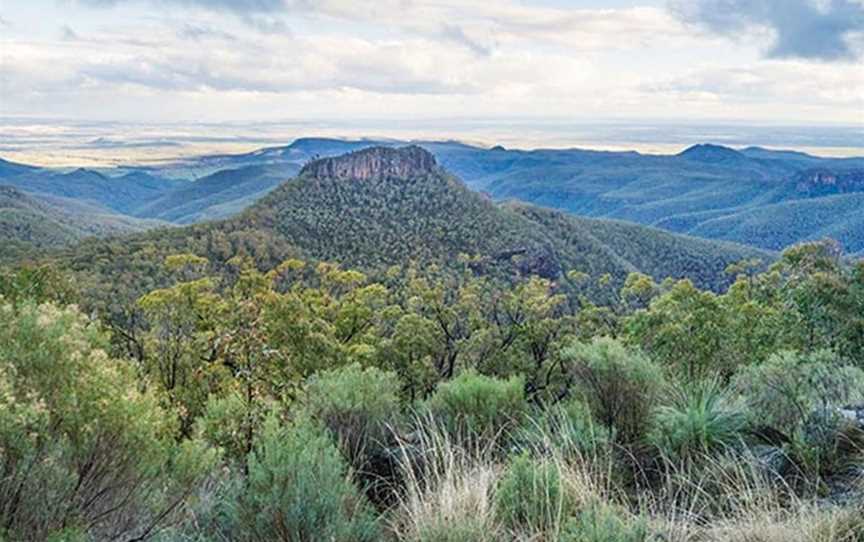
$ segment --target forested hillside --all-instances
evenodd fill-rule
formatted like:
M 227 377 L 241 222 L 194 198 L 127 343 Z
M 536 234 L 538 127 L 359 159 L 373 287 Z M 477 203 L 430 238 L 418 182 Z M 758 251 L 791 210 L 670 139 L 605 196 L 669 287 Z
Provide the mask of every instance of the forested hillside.
M 507 542 L 675 542 L 760 540 L 854 542 L 864 536 L 864 267 L 844 260 L 836 244 L 825 242 L 794 247 L 762 273 L 758 261 L 743 261 L 728 268 L 734 284 L 723 294 L 700 290 L 688 279 L 659 281 L 631 272 L 620 290 L 603 277 L 575 271 L 568 278 L 608 294 L 600 305 L 550 279 L 526 273 L 504 281 L 475 272 L 470 259 L 461 259 L 445 273 L 431 265 L 410 265 L 377 277 L 341 265 L 290 258 L 263 272 L 241 248 L 229 261 L 176 253 L 162 259 L 154 244 L 134 250 L 134 259 L 158 258 L 164 285 L 142 291 L 123 320 L 80 282 L 88 269 L 83 259 L 74 273 L 44 263 L 0 270 L 0 536 L 9 540 L 295 541 Z M 329 162 L 330 171 L 354 170 L 351 178 L 319 178 L 315 168 L 300 175 L 300 181 L 376 186 L 379 177 L 353 177 L 362 161 Z M 533 215 L 563 232 L 571 217 L 519 204 L 512 216 Z M 126 268 L 102 268 L 101 286 L 143 279 Z M 106 259 L 130 257 L 113 242 L 90 254 L 92 270 Z M 214 230 L 199 226 L 164 232 L 202 240 Z M 613 223 L 604 234 L 636 233 L 641 228 Z M 244 217 L 266 224 L 287 208 L 279 205 L 271 214 Z M 387 160 L 377 149 L 366 158 Z
M 108 237 L 144 231 L 163 225 L 159 221 L 138 219 L 113 212 L 109 209 L 97 205 L 64 198 L 27 194 L 13 187 L 0 185 L 0 246 L 4 250 L 0 254 L 0 261 L 12 261 L 30 252 L 54 249 L 69 245 L 88 237 Z
M 573 149 L 523 151 L 496 147 L 489 149 L 448 141 L 424 141 L 417 144 L 433 153 L 443 167 L 462 179 L 473 190 L 480 191 L 499 201 L 514 199 L 570 212 L 575 215 L 629 221 L 704 238 L 730 241 L 776 251 L 799 241 L 819 239 L 827 235 L 841 239 L 849 252 L 864 251 L 864 243 L 848 213 L 864 189 L 864 158 L 827 159 L 796 152 L 768 150 L 754 147 L 738 150 L 710 144 L 696 145 L 676 155 L 649 155 L 632 152 L 604 152 Z M 247 154 L 199 156 L 154 166 L 134 166 L 97 171 L 89 170 L 59 171 L 4 162 L 0 172 L 5 182 L 32 193 L 56 195 L 99 204 L 129 215 L 185 224 L 224 218 L 240 213 L 313 160 L 376 146 L 396 148 L 402 143 L 389 141 L 300 138 L 288 146 L 264 148 Z
M 57 257 L 63 266 L 83 272 L 81 280 L 112 305 L 164 284 L 168 279 L 160 262 L 173 253 L 191 253 L 207 258 L 218 268 L 227 269 L 227 261 L 241 253 L 250 256 L 262 270 L 273 269 L 286 258 L 338 262 L 380 278 L 400 268 L 439 269 L 443 275 L 461 274 L 466 269 L 504 281 L 533 274 L 555 281 L 562 287 L 589 294 L 597 289 L 572 278 L 571 271 L 588 274 L 592 282 L 604 277 L 619 288 L 630 272 L 641 271 L 658 279 L 689 276 L 698 286 L 718 290 L 730 282 L 725 267 L 740 260 L 758 258 L 766 263 L 773 258 L 771 254 L 737 245 L 715 243 L 674 235 L 641 226 L 576 219 L 555 211 L 499 205 L 465 187 L 463 183 L 437 166 L 432 155 L 417 146 L 401 149 L 378 147 L 311 163 L 294 179 L 287 181 L 236 218 L 105 241 L 88 241 Z
M 186 224 L 229 217 L 238 214 L 280 184 L 295 175 L 299 167 L 281 164 L 274 166 L 256 165 L 225 169 L 180 186 L 151 201 L 134 209 L 133 214 L 139 217 L 160 219 L 179 224 Z

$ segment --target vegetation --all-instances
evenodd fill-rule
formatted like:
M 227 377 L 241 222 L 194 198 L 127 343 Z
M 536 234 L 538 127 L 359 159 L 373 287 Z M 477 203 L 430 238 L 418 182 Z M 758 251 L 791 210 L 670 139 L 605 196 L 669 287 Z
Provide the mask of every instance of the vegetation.
M 3 251 L 0 255 L 0 261 L 13 261 L 42 249 L 58 248 L 91 236 L 104 237 L 143 231 L 161 225 L 158 221 L 141 220 L 123 215 L 97 205 L 57 197 L 39 196 L 0 184 L 0 235 Z
M 735 540 L 854 541 L 863 533 L 860 475 L 864 466 L 864 427 L 857 416 L 864 397 L 864 264 L 846 259 L 831 241 L 794 246 L 773 262 L 740 261 L 729 267 L 728 289 L 711 289 L 685 277 L 660 279 L 634 271 L 619 281 L 593 268 L 567 268 L 553 278 L 535 274 L 547 268 L 489 261 L 487 253 L 458 255 L 473 246 L 489 250 L 505 238 L 477 226 L 490 239 L 435 237 L 421 214 L 413 223 L 403 215 L 398 226 L 447 256 L 405 243 L 393 250 L 356 240 L 370 254 L 352 254 L 357 269 L 316 259 L 361 234 L 346 232 L 327 247 L 322 238 L 309 240 L 302 252 L 277 235 L 319 215 L 325 231 L 338 214 L 328 208 L 293 207 L 277 196 L 296 189 L 284 186 L 236 221 L 155 233 L 122 242 L 87 243 L 77 256 L 10 267 L 0 272 L 0 540 L 154 540 L 175 542 L 236 540 L 551 541 Z M 453 182 L 441 175 L 396 185 L 373 176 L 367 189 L 427 194 Z M 366 188 L 329 186 L 328 205 L 361 196 Z M 487 203 L 466 203 L 486 210 L 490 224 L 519 218 Z M 296 185 L 315 191 L 316 176 L 301 176 Z M 285 209 L 308 216 L 289 226 Z M 452 216 L 453 233 L 470 226 Z M 416 260 L 378 267 L 404 256 Z M 382 210 L 375 220 L 399 214 Z

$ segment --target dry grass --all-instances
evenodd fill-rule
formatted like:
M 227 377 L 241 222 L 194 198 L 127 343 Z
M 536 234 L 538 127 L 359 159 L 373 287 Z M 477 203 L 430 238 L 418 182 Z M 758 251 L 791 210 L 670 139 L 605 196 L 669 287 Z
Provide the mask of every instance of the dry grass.
M 624 495 L 613 483 L 613 463 L 608 456 L 574 457 L 571 449 L 561 455 L 550 442 L 560 443 L 560 438 L 538 443 L 533 453 L 554 464 L 568 497 L 568 508 L 546 523 L 545 533 L 529 528 L 508 531 L 496 518 L 494 493 L 499 480 L 505 469 L 499 452 L 489 447 L 454 442 L 434 420 L 426 419 L 418 426 L 427 428 L 412 442 L 401 442 L 401 464 L 407 483 L 397 506 L 390 514 L 390 525 L 395 538 L 407 542 L 558 542 L 563 524 L 574 512 L 599 502 L 628 507 L 632 514 L 647 518 L 654 540 L 668 542 L 855 542 L 864 539 L 864 507 L 819 506 L 801 499 L 778 477 L 767 474 L 752 457 L 731 454 L 708 458 L 687 467 L 670 462 L 660 480 L 643 489 Z
M 406 481 L 390 526 L 400 540 L 416 542 L 467 542 L 473 540 L 482 542 L 498 540 L 500 529 L 494 519 L 492 495 L 500 469 L 492 459 L 493 451 L 489 447 L 455 444 L 445 429 L 430 418 L 417 425 L 426 429 L 418 432 L 412 442 L 400 441 L 400 468 Z

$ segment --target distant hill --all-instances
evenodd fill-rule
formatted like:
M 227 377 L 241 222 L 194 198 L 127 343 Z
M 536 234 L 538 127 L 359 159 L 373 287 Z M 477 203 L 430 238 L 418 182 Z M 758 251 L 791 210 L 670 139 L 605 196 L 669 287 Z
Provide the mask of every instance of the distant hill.
M 134 210 L 135 217 L 155 218 L 181 224 L 186 224 L 228 217 L 238 213 L 265 195 L 279 184 L 297 173 L 299 167 L 291 164 L 274 166 L 257 165 L 225 169 L 197 180 L 182 185 Z
M 0 179 L 3 179 L 17 176 L 37 171 L 39 168 L 32 166 L 21 164 L 0 159 Z
M 166 191 L 179 186 L 181 182 L 153 176 L 143 172 L 134 172 L 115 177 L 111 177 L 96 171 L 82 168 L 69 172 L 60 172 L 48 169 L 35 168 L 15 175 L 10 175 L 2 179 L 3 183 L 27 192 L 69 198 L 103 206 L 120 213 L 128 214 L 145 202 L 154 199 Z
M 856 234 L 854 218 L 844 215 L 864 188 L 864 158 L 821 158 L 798 152 L 772 150 L 756 147 L 736 149 L 714 144 L 697 144 L 676 155 L 652 155 L 633 152 L 611 152 L 570 149 L 512 150 L 499 146 L 489 149 L 451 141 L 420 141 L 415 143 L 432 153 L 441 166 L 463 179 L 469 187 L 502 202 L 513 199 L 570 212 L 579 216 L 629 221 L 698 237 L 736 242 L 773 250 L 829 232 L 846 241 L 849 252 L 864 252 L 864 238 Z M 244 154 L 200 156 L 157 166 L 133 168 L 106 173 L 83 169 L 64 173 L 0 161 L 4 182 L 30 192 L 56 195 L 96 203 L 125 214 L 185 224 L 230 217 L 245 209 L 309 163 L 324 158 L 372 147 L 395 148 L 403 144 L 395 141 L 301 138 L 286 146 L 266 148 Z M 768 217 L 774 222 L 762 226 L 757 216 Z
M 564 284 L 569 270 L 581 270 L 597 277 L 608 273 L 617 287 L 631 271 L 643 271 L 657 278 L 690 276 L 699 286 L 720 289 L 731 279 L 723 272 L 728 264 L 747 258 L 771 259 L 773 255 L 756 249 L 689 238 L 638 225 L 576 218 L 566 214 L 521 203 L 498 204 L 466 187 L 464 183 L 441 168 L 431 154 L 416 146 L 401 148 L 376 147 L 309 163 L 295 178 L 284 183 L 241 214 L 231 219 L 145 233 L 115 241 L 89 241 L 60 256 L 65 265 L 96 277 L 94 284 L 114 284 L 119 276 L 125 277 L 121 287 L 152 288 L 165 280 L 161 266 L 162 258 L 175 252 L 191 252 L 211 259 L 217 269 L 239 252 L 252 256 L 262 269 L 269 269 L 290 256 L 313 261 L 333 261 L 382 276 L 390 266 L 414 264 L 420 269 L 455 269 L 463 256 L 476 272 L 502 278 L 534 273 Z
M 141 220 L 117 214 L 105 208 L 62 198 L 27 194 L 13 187 L 0 185 L 0 249 L 0 259 L 11 256 L 12 252 L 23 253 L 31 249 L 39 250 L 61 247 L 81 240 L 88 237 L 104 237 L 138 232 L 160 226 L 163 222 L 148 220 Z
M 841 200 L 816 201 L 826 196 L 859 192 L 863 187 L 864 158 L 821 158 L 794 151 L 779 151 L 753 147 L 738 150 L 716 144 L 697 144 L 676 155 L 648 155 L 635 152 L 609 152 L 574 149 L 525 151 L 509 150 L 499 146 L 489 149 L 453 142 L 420 141 L 415 143 L 432 152 L 440 164 L 464 180 L 471 188 L 488 194 L 498 200 L 516 199 L 589 217 L 624 220 L 706 238 L 728 240 L 773 250 L 790 240 L 789 235 L 773 235 L 770 229 L 747 233 L 747 225 L 735 223 L 764 207 L 795 201 L 805 201 L 790 207 L 772 207 L 772 214 L 814 205 L 814 212 L 836 204 Z M 274 147 L 239 155 L 223 155 L 183 161 L 182 166 L 187 168 L 226 167 L 246 167 L 255 163 L 299 166 L 313 159 L 375 146 L 396 147 L 400 142 L 363 140 L 349 141 L 321 138 L 304 138 L 284 147 Z M 838 215 L 821 229 L 843 232 L 846 217 Z M 852 239 L 849 250 L 864 250 L 864 239 Z M 722 233 L 712 225 L 722 218 L 731 229 Z M 792 243 L 811 238 L 810 232 L 790 238 Z M 805 222 L 792 231 L 806 231 Z

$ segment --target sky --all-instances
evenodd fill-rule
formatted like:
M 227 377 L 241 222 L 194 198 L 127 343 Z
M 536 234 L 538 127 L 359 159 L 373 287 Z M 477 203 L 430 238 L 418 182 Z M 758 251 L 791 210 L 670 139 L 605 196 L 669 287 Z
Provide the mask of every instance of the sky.
M 723 120 L 755 124 L 864 125 L 864 0 L 160 0 L 0 0 L 0 116 L 130 122 L 246 122 L 279 120 L 392 121 L 481 122 L 485 119 L 605 120 L 706 122 Z

